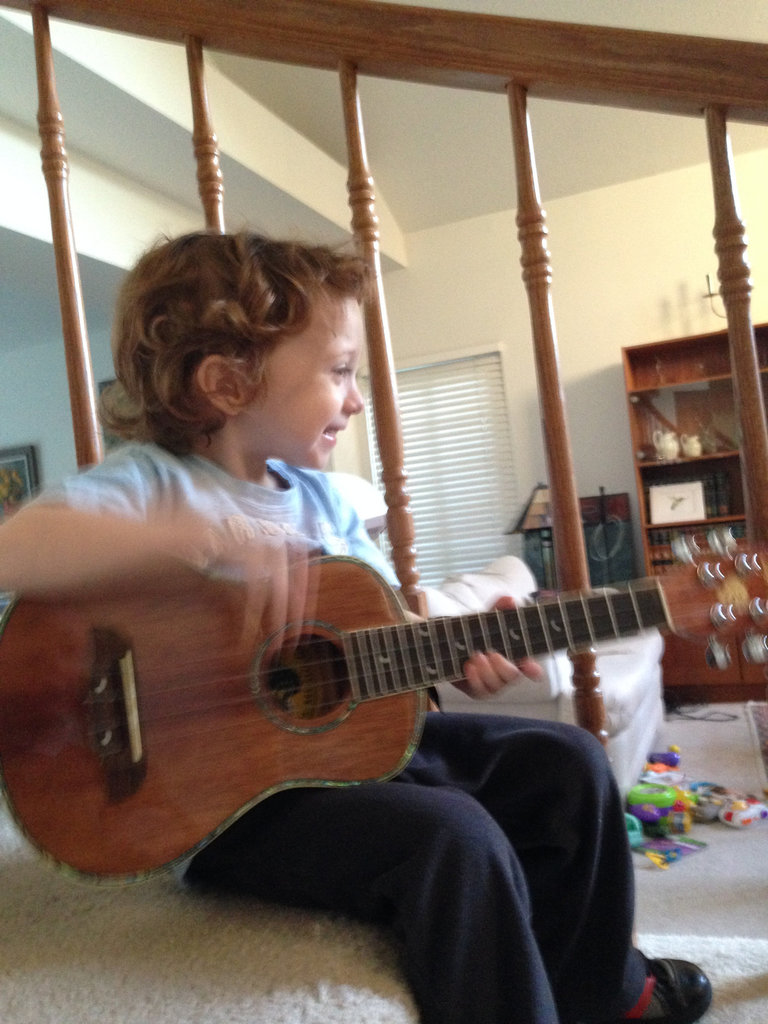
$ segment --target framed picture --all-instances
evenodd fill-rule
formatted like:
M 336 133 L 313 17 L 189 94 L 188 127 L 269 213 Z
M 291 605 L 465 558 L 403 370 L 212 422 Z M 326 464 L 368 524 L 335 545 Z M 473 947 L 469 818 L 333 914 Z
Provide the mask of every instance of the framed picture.
M 650 524 L 673 523 L 702 520 L 706 518 L 703 481 L 699 480 L 649 486 Z
M 0 522 L 12 514 L 21 503 L 34 494 L 39 485 L 37 454 L 35 446 L 29 445 L 23 447 L 0 449 Z

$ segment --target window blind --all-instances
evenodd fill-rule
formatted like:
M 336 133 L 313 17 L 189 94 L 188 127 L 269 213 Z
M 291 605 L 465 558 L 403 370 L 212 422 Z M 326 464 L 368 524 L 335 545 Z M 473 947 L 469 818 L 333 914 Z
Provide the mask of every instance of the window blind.
M 450 573 L 476 570 L 509 550 L 509 538 L 503 536 L 517 506 L 517 488 L 500 353 L 490 353 L 396 371 L 407 478 L 416 538 L 417 565 L 423 585 L 437 585 Z M 373 427 L 370 393 L 365 401 L 372 460 L 376 480 L 381 481 L 381 467 Z

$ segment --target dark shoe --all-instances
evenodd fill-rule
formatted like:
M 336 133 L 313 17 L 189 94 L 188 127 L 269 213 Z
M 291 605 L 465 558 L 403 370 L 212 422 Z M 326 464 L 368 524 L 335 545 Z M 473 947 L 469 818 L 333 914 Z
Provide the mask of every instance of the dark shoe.
M 670 959 L 647 959 L 648 971 L 656 980 L 649 1002 L 641 1013 L 635 1015 L 630 1011 L 622 1020 L 633 1019 L 661 1024 L 692 1024 L 700 1019 L 710 1005 L 712 997 L 711 983 L 699 967 L 686 961 Z

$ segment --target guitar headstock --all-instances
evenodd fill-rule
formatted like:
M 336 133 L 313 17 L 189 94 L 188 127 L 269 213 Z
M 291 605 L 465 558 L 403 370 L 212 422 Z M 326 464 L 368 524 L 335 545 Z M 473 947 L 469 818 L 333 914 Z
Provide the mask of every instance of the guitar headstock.
M 745 659 L 753 663 L 768 663 L 768 548 L 749 547 L 736 542 L 730 535 L 709 537 L 709 550 L 703 550 L 689 539 L 675 545 L 675 553 L 683 564 L 675 567 L 660 579 L 671 627 L 679 636 L 705 638 L 708 642 L 708 659 L 716 667 L 725 667 L 730 661 L 726 642 L 739 639 Z

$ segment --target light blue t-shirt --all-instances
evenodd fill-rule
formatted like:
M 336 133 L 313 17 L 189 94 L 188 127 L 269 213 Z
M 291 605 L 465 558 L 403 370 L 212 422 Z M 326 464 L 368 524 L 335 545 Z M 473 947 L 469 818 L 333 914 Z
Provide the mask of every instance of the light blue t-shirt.
M 172 515 L 190 511 L 208 519 L 214 527 L 243 542 L 258 535 L 305 537 L 311 549 L 330 555 L 349 555 L 369 563 L 391 584 L 398 585 L 393 571 L 380 549 L 372 542 L 357 511 L 340 495 L 324 472 L 293 467 L 272 459 L 268 466 L 287 485 L 276 490 L 233 477 L 214 462 L 196 455 L 176 456 L 157 445 L 133 443 L 120 446 L 101 463 L 46 489 L 37 501 L 66 504 L 86 511 L 110 513 L 140 520 L 152 515 Z

